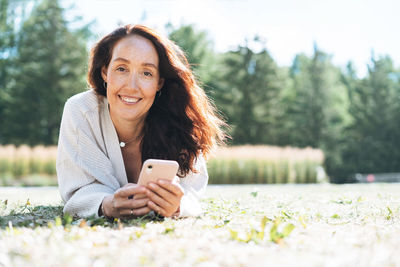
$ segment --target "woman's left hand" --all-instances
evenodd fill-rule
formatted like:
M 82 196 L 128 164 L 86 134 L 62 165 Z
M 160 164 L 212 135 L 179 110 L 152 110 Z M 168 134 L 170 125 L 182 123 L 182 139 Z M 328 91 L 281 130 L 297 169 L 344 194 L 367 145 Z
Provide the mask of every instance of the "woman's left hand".
M 164 217 L 170 217 L 176 213 L 180 207 L 180 203 L 181 199 L 184 194 L 182 187 L 177 183 L 167 180 L 160 179 L 155 183 L 152 182 L 147 185 L 148 191 L 147 189 L 146 194 L 149 199 L 148 204 L 147 202 L 148 207 Z

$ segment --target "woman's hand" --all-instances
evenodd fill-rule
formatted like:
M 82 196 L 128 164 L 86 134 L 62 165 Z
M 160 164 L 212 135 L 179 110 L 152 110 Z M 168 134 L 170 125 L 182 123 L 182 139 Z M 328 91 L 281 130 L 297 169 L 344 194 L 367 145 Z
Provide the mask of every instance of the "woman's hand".
M 129 183 L 124 186 L 116 191 L 113 195 L 106 197 L 102 202 L 104 214 L 107 217 L 122 218 L 126 218 L 136 216 L 141 216 L 147 214 L 152 210 L 147 206 L 147 202 L 149 201 L 148 197 L 137 199 L 132 198 L 132 196 L 138 194 L 145 195 L 147 191 L 149 191 L 146 187 L 137 185 L 135 184 Z
M 149 200 L 147 204 L 150 209 L 165 217 L 170 217 L 179 210 L 180 204 L 181 199 L 184 194 L 182 187 L 177 183 L 166 180 L 160 179 L 156 183 L 150 182 L 147 186 L 149 190 L 146 191 L 146 195 Z

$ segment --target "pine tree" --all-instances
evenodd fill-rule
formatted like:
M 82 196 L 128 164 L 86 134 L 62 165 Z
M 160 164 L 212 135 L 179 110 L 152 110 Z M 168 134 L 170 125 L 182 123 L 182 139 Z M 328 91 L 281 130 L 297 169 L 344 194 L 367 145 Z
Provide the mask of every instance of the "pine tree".
M 292 91 L 285 100 L 286 116 L 286 120 L 290 121 L 287 126 L 287 131 L 290 132 L 289 143 L 293 145 L 302 147 L 309 146 L 317 148 L 322 148 L 329 145 L 335 137 L 340 135 L 340 132 L 349 119 L 349 115 L 343 111 L 347 111 L 348 100 L 345 89 L 340 80 L 340 70 L 332 65 L 330 56 L 319 50 L 315 44 L 313 57 L 309 58 L 302 54 L 296 56 L 290 71 L 290 76 L 292 80 Z
M 7 129 L 4 135 L 5 142 L 18 144 L 25 143 L 32 145 L 40 143 L 45 144 L 53 144 L 57 143 L 59 126 L 64 102 L 70 96 L 85 89 L 85 78 L 87 57 L 86 44 L 89 33 L 87 26 L 73 31 L 68 28 L 68 23 L 64 18 L 65 10 L 59 6 L 58 1 L 42 0 L 33 10 L 28 18 L 23 24 L 19 34 L 19 39 L 15 72 L 13 76 L 15 82 L 12 86 L 12 98 L 8 101 L 5 116 L 5 121 Z
M 10 73 L 12 70 L 12 62 L 14 56 L 15 46 L 15 42 L 14 23 L 15 15 L 11 6 L 10 0 L 0 0 L 0 118 L 4 118 L 6 102 L 9 97 L 9 93 Z M 5 128 L 4 119 L 0 119 L 0 143 L 2 142 Z
M 178 45 L 184 52 L 197 78 L 202 84 L 205 90 L 207 91 L 212 89 L 214 83 L 213 78 L 214 80 L 213 74 L 215 70 L 215 55 L 213 49 L 213 42 L 210 40 L 206 31 L 197 30 L 194 25 L 183 25 L 177 28 L 173 27 L 169 22 L 166 26 L 168 33 L 168 37 Z
M 261 40 L 256 37 L 253 42 L 263 48 L 259 52 L 255 52 L 250 48 L 248 43 L 244 46 L 239 46 L 237 50 L 228 52 L 223 56 L 221 64 L 219 68 L 221 75 L 217 78 L 220 82 L 218 89 L 215 94 L 216 103 L 228 117 L 228 122 L 232 127 L 232 134 L 234 144 L 259 144 L 264 143 L 275 144 L 277 139 L 276 122 L 278 113 L 280 109 L 279 105 L 280 93 L 283 83 L 279 73 L 278 67 L 269 54 Z
M 345 134 L 347 138 L 345 148 L 342 153 L 343 165 L 338 167 L 336 171 L 340 181 L 348 179 L 356 173 L 400 172 L 400 153 L 398 148 L 400 147 L 400 129 L 399 131 L 400 113 L 399 103 L 400 97 L 400 73 L 394 69 L 392 61 L 389 57 L 383 57 L 377 60 L 372 55 L 370 64 L 368 67 L 368 76 L 361 80 L 357 80 L 350 74 L 345 75 L 345 83 L 348 89 L 350 98 L 350 109 L 353 119 Z

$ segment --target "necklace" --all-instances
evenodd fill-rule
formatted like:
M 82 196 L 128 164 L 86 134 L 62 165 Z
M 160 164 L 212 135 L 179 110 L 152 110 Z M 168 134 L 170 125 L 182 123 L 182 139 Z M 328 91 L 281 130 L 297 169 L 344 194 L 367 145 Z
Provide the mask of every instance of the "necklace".
M 123 148 L 128 144 L 140 138 L 142 136 L 140 135 L 139 135 L 134 138 L 126 142 L 120 141 L 119 145 L 120 145 L 121 148 Z

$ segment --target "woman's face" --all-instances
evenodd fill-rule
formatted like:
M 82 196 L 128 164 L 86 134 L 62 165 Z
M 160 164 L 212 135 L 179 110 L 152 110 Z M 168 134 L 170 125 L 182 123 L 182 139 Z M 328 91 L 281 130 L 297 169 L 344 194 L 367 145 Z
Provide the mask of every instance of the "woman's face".
M 147 39 L 138 35 L 131 35 L 122 39 L 116 43 L 113 49 L 113 53 L 108 68 L 103 67 L 102 76 L 107 85 L 107 97 L 109 104 L 111 116 L 113 120 L 124 121 L 135 121 L 139 122 L 143 121 L 154 101 L 155 96 L 158 90 L 160 90 L 163 84 L 163 79 L 160 78 L 159 69 L 159 60 L 157 52 L 153 44 Z

